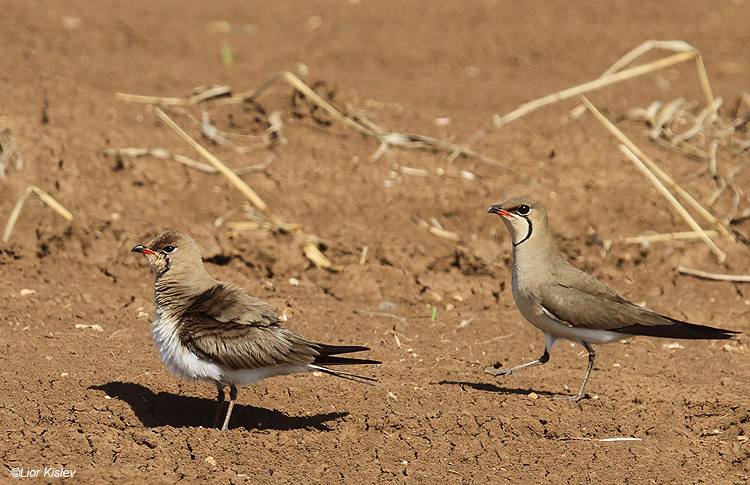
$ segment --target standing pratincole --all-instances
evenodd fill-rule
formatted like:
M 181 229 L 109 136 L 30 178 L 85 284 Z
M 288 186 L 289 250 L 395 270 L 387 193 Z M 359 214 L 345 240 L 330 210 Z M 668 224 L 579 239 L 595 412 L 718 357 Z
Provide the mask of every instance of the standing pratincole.
M 596 356 L 591 344 L 609 343 L 637 335 L 681 339 L 730 339 L 739 332 L 679 321 L 634 304 L 593 277 L 569 264 L 564 258 L 556 244 L 550 231 L 546 212 L 539 202 L 526 198 L 513 198 L 499 205 L 492 205 L 487 212 L 499 215 L 511 233 L 513 244 L 512 290 L 515 301 L 522 315 L 545 334 L 545 352 L 539 359 L 508 369 L 483 369 L 489 374 L 506 376 L 526 368 L 546 363 L 549 359 L 552 346 L 559 339 L 567 339 L 581 344 L 589 352 L 589 364 L 583 383 L 577 395 L 564 398 L 574 401 L 582 399 Z
M 174 375 L 187 380 L 199 380 L 214 383 L 218 390 L 218 407 L 213 427 L 218 426 L 224 401 L 224 386 L 230 386 L 230 400 L 222 428 L 227 429 L 239 387 L 257 382 L 267 377 L 303 372 L 318 371 L 364 383 L 373 380 L 325 367 L 330 365 L 379 364 L 379 361 L 342 357 L 337 355 L 368 350 L 366 347 L 328 345 L 313 342 L 298 334 L 279 325 L 280 320 L 266 303 L 245 293 L 240 289 L 214 279 L 205 271 L 198 247 L 192 239 L 175 231 L 166 231 L 147 244 L 134 247 L 131 251 L 143 253 L 147 258 L 155 275 L 156 314 L 152 327 L 152 335 L 160 357 L 166 366 Z

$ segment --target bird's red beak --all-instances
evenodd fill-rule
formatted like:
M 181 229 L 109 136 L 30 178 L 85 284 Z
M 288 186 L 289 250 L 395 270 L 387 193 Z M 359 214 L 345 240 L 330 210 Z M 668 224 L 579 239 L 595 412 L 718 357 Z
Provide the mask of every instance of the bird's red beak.
M 142 253 L 148 255 L 155 255 L 156 253 L 143 245 L 137 245 L 130 251 L 133 252 L 137 252 Z
M 504 209 L 499 205 L 492 205 L 487 211 L 487 213 L 492 213 L 497 214 L 501 216 L 516 217 L 511 213 L 509 212 Z

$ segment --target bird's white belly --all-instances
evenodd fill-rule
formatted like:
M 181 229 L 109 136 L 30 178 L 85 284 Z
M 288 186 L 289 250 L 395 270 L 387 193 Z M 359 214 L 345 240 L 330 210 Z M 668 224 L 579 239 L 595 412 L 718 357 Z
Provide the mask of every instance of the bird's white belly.
M 533 325 L 545 333 L 576 342 L 586 342 L 590 344 L 599 344 L 610 343 L 624 339 L 631 335 L 605 330 L 581 328 L 573 327 L 564 323 L 543 311 L 535 316 L 534 319 L 527 318 Z
M 176 376 L 189 381 L 200 380 L 210 382 L 218 382 L 228 385 L 243 386 L 257 382 L 268 377 L 308 371 L 313 370 L 307 367 L 287 365 L 271 366 L 252 369 L 230 369 L 220 364 L 201 359 L 193 352 L 182 344 L 177 334 L 177 326 L 176 322 L 157 313 L 152 326 L 152 337 L 161 359 L 167 369 Z

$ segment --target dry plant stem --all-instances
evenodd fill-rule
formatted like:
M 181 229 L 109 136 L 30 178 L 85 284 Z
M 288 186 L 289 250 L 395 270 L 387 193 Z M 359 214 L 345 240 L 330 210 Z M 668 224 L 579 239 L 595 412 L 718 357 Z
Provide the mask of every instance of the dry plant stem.
M 158 97 L 152 96 L 121 93 L 116 93 L 116 97 L 117 99 L 125 102 L 147 104 L 178 106 L 185 106 L 193 104 L 189 99 L 181 98 Z
M 712 104 L 714 99 L 702 59 L 697 49 L 682 41 L 657 41 L 651 40 L 645 42 L 624 56 L 607 70 L 599 79 L 570 88 L 527 103 L 502 117 L 495 115 L 494 122 L 496 128 L 521 117 L 542 107 L 553 104 L 566 99 L 628 79 L 692 59 L 695 60 L 701 85 L 708 104 Z M 646 52 L 655 48 L 677 51 L 678 53 L 662 59 L 621 71 L 618 70 Z M 482 138 L 484 135 L 481 131 L 472 136 L 471 140 Z
M 333 265 L 329 259 L 325 257 L 316 245 L 311 242 L 304 242 L 303 251 L 306 257 L 312 261 L 316 266 L 336 272 L 340 272 L 344 269 L 343 266 L 337 265 Z
M 227 98 L 223 99 L 217 100 L 217 104 L 241 104 L 250 99 L 254 99 L 271 86 L 277 80 L 282 79 L 296 89 L 306 97 L 345 125 L 352 129 L 371 136 L 378 136 L 377 133 L 347 117 L 342 114 L 323 99 L 292 73 L 288 71 L 283 71 L 273 75 L 256 89 Z
M 440 227 L 436 227 L 435 225 L 431 225 L 418 216 L 413 217 L 414 222 L 421 227 L 427 230 L 432 234 L 438 237 L 454 241 L 460 241 L 460 236 L 453 232 L 444 229 Z
M 607 129 L 617 138 L 619 142 L 625 146 L 655 173 L 668 186 L 687 201 L 704 219 L 714 225 L 719 232 L 725 237 L 729 235 L 728 231 L 720 221 L 704 208 L 686 191 L 679 186 L 667 173 L 662 170 L 649 158 L 628 138 L 598 110 L 594 106 L 586 97 L 582 96 L 581 99 L 584 104 Z
M 681 266 L 678 266 L 677 270 L 679 273 L 694 276 L 700 278 L 719 281 L 741 282 L 750 283 L 750 275 L 731 275 L 712 273 L 702 271 Z
M 226 223 L 226 227 L 231 230 L 256 230 L 265 229 L 270 230 L 275 227 L 269 223 L 265 223 L 253 221 L 231 221 Z
M 3 234 L 3 243 L 7 243 L 24 205 L 30 195 L 34 193 L 45 203 L 56 211 L 57 213 L 68 221 L 71 221 L 73 218 L 72 214 L 53 198 L 49 194 L 34 186 L 29 186 L 25 191 L 14 207 L 12 211 Z
M 190 136 L 159 108 L 155 106 L 154 110 L 158 117 L 176 132 L 202 156 L 233 184 L 258 210 L 269 218 L 272 222 L 276 222 L 277 218 L 271 213 L 266 203 L 241 179 L 230 169 Z
M 701 233 L 694 231 L 687 231 L 683 232 L 676 232 L 629 237 L 624 239 L 624 243 L 629 244 L 641 244 L 645 242 L 661 242 L 675 240 L 692 240 L 701 238 Z M 720 233 L 714 230 L 706 230 L 705 233 L 710 237 L 718 237 Z
M 651 182 L 658 191 L 664 196 L 683 218 L 695 231 L 699 233 L 700 237 L 709 247 L 716 256 L 720 263 L 726 259 L 726 255 L 722 252 L 708 236 L 700 226 L 661 182 L 646 166 L 637 156 L 624 145 L 619 145 L 621 150 Z
M 116 93 L 116 98 L 122 101 L 127 102 L 147 104 L 177 106 L 186 106 L 198 104 L 210 100 L 219 96 L 223 96 L 229 94 L 230 90 L 228 86 L 216 86 L 193 95 L 189 98 L 177 98 L 137 95 L 121 93 Z
M 377 133 L 345 116 L 324 100 L 304 83 L 290 72 L 286 71 L 282 73 L 282 78 L 312 101 L 348 127 L 365 134 L 377 137 Z
M 683 41 L 666 41 L 648 40 L 643 43 L 623 56 L 602 74 L 601 79 L 613 74 L 637 58 L 654 49 L 672 50 L 678 52 L 688 52 L 692 53 L 695 60 L 699 79 L 708 105 L 712 104 L 714 100 L 713 95 L 703 61 L 699 51 L 689 44 Z
M 451 153 L 447 159 L 450 164 L 463 153 L 465 149 L 472 145 L 475 142 L 487 135 L 487 129 L 482 129 L 476 133 L 463 144 L 459 146 Z
M 160 159 L 167 159 L 176 161 L 190 167 L 201 171 L 205 173 L 214 174 L 218 172 L 213 166 L 201 163 L 187 157 L 170 152 L 162 148 L 154 148 L 150 149 L 144 148 L 123 148 L 119 149 L 107 149 L 103 152 L 105 156 L 116 156 L 132 158 L 136 158 L 148 156 Z
M 273 214 L 263 200 L 241 179 L 230 169 L 190 136 L 159 108 L 155 106 L 154 111 L 167 125 L 175 131 L 208 161 L 238 189 L 268 220 L 274 227 L 284 230 L 285 225 Z M 306 257 L 312 261 L 315 265 L 333 271 L 341 271 L 344 267 L 333 265 L 311 241 L 314 237 L 304 233 L 298 229 L 294 229 L 294 233 L 302 238 L 304 242 L 303 251 Z
M 495 121 L 495 126 L 499 128 L 505 124 L 521 117 L 540 108 L 577 96 L 595 89 L 599 89 L 606 86 L 666 67 L 695 58 L 695 52 L 682 52 L 665 58 L 618 72 L 614 74 L 570 88 L 524 104 L 512 112 L 500 118 Z

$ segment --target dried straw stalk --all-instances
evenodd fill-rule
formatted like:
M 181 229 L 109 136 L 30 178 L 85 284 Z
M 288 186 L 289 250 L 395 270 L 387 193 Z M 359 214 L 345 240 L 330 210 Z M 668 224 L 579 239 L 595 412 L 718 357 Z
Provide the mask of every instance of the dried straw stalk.
M 498 128 L 507 123 L 543 107 L 598 89 L 669 66 L 695 58 L 695 54 L 691 52 L 682 52 L 669 57 L 638 66 L 567 89 L 524 104 L 515 110 L 502 117 L 497 117 L 494 121 L 494 125 Z
M 13 229 L 20 215 L 22 209 L 29 196 L 33 193 L 37 195 L 40 199 L 68 221 L 73 220 L 73 215 L 51 196 L 47 193 L 35 186 L 29 186 L 25 191 L 14 207 L 5 228 L 2 239 L 4 244 L 8 242 Z
M 620 144 L 619 146 L 621 150 L 651 182 L 658 191 L 663 195 L 690 226 L 698 233 L 700 237 L 709 247 L 716 256 L 720 263 L 726 259 L 726 255 L 720 250 L 690 214 L 685 209 L 661 182 L 646 166 L 635 154 L 624 145 Z
M 679 273 L 694 276 L 700 278 L 720 281 L 741 282 L 750 282 L 750 275 L 731 275 L 712 273 L 680 266 L 677 269 Z
M 671 189 L 686 200 L 688 204 L 692 207 L 707 221 L 716 227 L 717 230 L 724 236 L 728 236 L 729 232 L 718 219 L 714 216 L 691 196 L 688 192 L 683 189 L 665 172 L 661 169 L 648 157 L 626 136 L 591 103 L 586 97 L 582 96 L 581 99 L 583 103 L 608 130 L 617 138 L 619 142 L 625 146 L 645 164 Z
M 676 232 L 629 237 L 624 239 L 624 243 L 629 244 L 641 244 L 647 242 L 662 242 L 674 240 L 692 240 L 701 238 L 701 232 L 691 231 L 686 231 L 682 232 Z M 704 233 L 710 237 L 718 237 L 720 233 L 714 230 L 705 230 Z
M 165 113 L 159 108 L 155 106 L 154 110 L 158 117 L 182 137 L 189 144 L 234 185 L 273 226 L 285 232 L 292 232 L 301 237 L 304 243 L 303 250 L 304 254 L 317 266 L 337 272 L 343 270 L 343 266 L 333 265 L 312 241 L 318 239 L 314 236 L 307 235 L 297 227 L 293 228 L 289 225 L 285 224 L 271 212 L 266 203 L 235 173 L 183 130 Z

